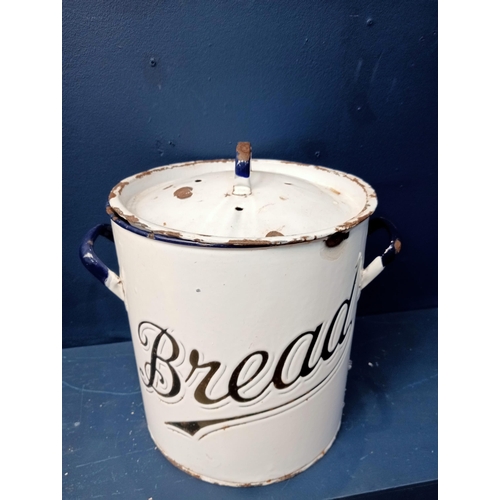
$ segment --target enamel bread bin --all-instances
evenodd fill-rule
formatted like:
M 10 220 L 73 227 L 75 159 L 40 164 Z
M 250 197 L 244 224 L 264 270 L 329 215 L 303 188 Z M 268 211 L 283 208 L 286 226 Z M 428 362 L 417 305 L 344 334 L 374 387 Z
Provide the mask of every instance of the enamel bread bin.
M 174 465 L 203 480 L 231 486 L 270 484 L 301 472 L 325 454 L 334 441 L 340 427 L 357 303 L 361 291 L 398 254 L 401 244 L 393 225 L 384 219 L 369 219 L 378 204 L 375 192 L 366 182 L 352 175 L 327 168 L 283 161 L 251 159 L 250 143 L 238 143 L 236 160 L 201 161 L 163 166 L 124 179 L 111 190 L 107 211 L 112 223 L 95 226 L 84 237 L 79 253 L 85 266 L 124 302 L 127 311 L 148 429 L 158 448 Z M 381 256 L 364 268 L 365 243 L 369 230 L 386 229 L 390 245 Z M 94 242 L 99 235 L 114 241 L 119 264 L 119 275 L 108 269 L 94 253 Z

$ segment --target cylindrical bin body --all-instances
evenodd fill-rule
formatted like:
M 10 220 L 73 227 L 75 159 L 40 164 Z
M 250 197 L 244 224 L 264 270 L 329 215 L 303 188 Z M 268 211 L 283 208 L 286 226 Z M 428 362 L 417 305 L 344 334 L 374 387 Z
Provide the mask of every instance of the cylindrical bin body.
M 357 176 L 322 167 L 275 160 L 252 160 L 249 143 L 238 143 L 236 164 L 231 160 L 211 160 L 168 165 L 145 171 L 122 180 L 110 191 L 108 211 L 112 225 L 100 224 L 86 233 L 80 248 L 80 257 L 88 269 L 126 304 L 148 428 L 155 443 L 165 456 L 181 469 L 205 481 L 234 486 L 267 484 L 287 478 L 303 470 L 323 456 L 333 442 L 340 427 L 357 302 L 360 291 L 392 261 L 402 246 L 390 221 L 370 217 L 378 204 L 374 190 Z M 363 269 L 367 234 L 383 227 L 392 239 L 386 251 Z M 119 276 L 105 266 L 94 252 L 94 241 L 99 235 L 114 239 L 119 263 Z
M 184 470 L 207 481 L 236 486 L 271 483 L 288 477 L 308 467 L 326 452 L 334 440 L 341 422 L 352 335 L 362 272 L 368 223 L 367 219 L 349 231 L 349 237 L 333 248 L 327 246 L 324 239 L 287 245 L 252 248 L 225 248 L 194 246 L 157 241 L 134 233 L 113 222 L 112 225 L 148 427 L 155 443 L 167 458 Z

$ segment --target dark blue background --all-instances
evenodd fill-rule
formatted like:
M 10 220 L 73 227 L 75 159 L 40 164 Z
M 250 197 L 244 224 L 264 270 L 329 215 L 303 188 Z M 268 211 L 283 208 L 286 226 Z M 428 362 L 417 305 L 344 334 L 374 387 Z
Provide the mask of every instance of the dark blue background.
M 64 0 L 63 5 L 63 346 L 73 346 L 130 339 L 124 305 L 84 269 L 77 256 L 81 238 L 92 225 L 108 221 L 104 208 L 110 188 L 126 176 L 153 167 L 174 162 L 234 156 L 236 141 L 251 141 L 255 158 L 275 158 L 328 166 L 360 176 L 375 188 L 380 202 L 376 214 L 386 216 L 398 226 L 402 235 L 403 249 L 398 259 L 363 292 L 358 309 L 359 315 L 437 306 L 437 4 L 435 0 L 391 1 L 327 0 L 227 1 L 110 1 Z M 102 259 L 116 269 L 113 245 L 105 241 L 96 245 Z M 377 237 L 369 240 L 368 258 L 380 253 L 387 242 Z

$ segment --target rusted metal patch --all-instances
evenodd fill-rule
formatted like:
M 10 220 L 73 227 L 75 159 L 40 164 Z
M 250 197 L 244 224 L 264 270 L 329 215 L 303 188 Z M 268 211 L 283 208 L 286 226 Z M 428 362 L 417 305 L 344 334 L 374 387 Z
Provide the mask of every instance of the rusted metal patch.
M 325 241 L 325 243 L 328 248 L 332 248 L 336 247 L 342 243 L 345 240 L 349 238 L 349 233 L 347 232 L 337 232 L 328 237 Z
M 129 184 L 129 182 L 127 181 L 122 181 L 116 185 L 113 189 L 109 196 L 109 199 L 111 199 L 121 194 L 125 186 Z
M 273 237 L 280 236 L 284 236 L 281 232 L 277 231 L 271 231 L 266 234 L 266 237 Z
M 266 246 L 271 245 L 274 243 L 268 241 L 262 240 L 240 239 L 231 239 L 227 241 L 228 246 L 229 245 L 240 246 Z
M 274 479 L 269 479 L 265 481 L 240 483 L 213 479 L 196 473 L 188 468 L 182 465 L 167 455 L 158 447 L 159 450 L 166 459 L 176 467 L 194 478 L 207 482 L 224 486 L 246 488 L 258 486 L 263 486 L 288 480 L 306 470 L 324 456 L 330 447 L 331 444 L 324 450 L 310 463 L 298 470 Z
M 293 239 L 291 242 L 292 243 L 307 242 L 315 241 L 314 240 L 318 239 L 318 236 L 306 236 L 308 235 Z
M 160 234 L 166 236 L 177 238 L 181 238 L 182 236 L 183 235 L 179 232 L 175 231 L 170 231 L 166 230 L 164 231 L 159 230 L 155 231 L 152 231 L 156 234 Z
M 143 172 L 142 172 L 136 175 L 136 179 L 140 179 L 146 176 L 150 175 L 155 171 L 153 170 L 148 170 Z
M 249 161 L 251 154 L 251 146 L 250 142 L 239 142 L 236 149 L 237 157 L 238 161 Z
M 365 220 L 370 217 L 371 213 L 372 212 L 369 212 L 361 215 L 350 220 L 341 225 L 336 227 L 336 231 L 341 232 L 343 232 L 349 230 L 358 225 Z M 362 211 L 366 210 L 366 206 L 364 210 Z
M 140 222 L 138 218 L 136 217 L 137 216 L 124 214 L 123 211 L 118 208 L 115 208 L 111 210 L 118 215 L 118 216 L 127 221 L 132 225 L 136 227 L 150 231 L 152 230 L 146 225 Z
M 176 197 L 180 199 L 185 199 L 191 197 L 193 188 L 188 186 L 186 186 L 176 190 L 173 194 Z
M 139 218 L 134 215 L 128 215 L 124 217 L 131 223 L 135 223 L 139 222 Z
M 197 478 L 195 479 L 203 480 L 201 476 L 201 475 L 198 474 L 183 466 L 179 463 L 174 460 L 170 457 L 165 454 L 160 448 L 158 448 L 160 451 L 165 457 L 170 462 L 176 467 L 180 469 L 191 476 Z
M 343 173 L 342 174 L 343 176 L 354 182 L 360 186 L 367 195 L 366 189 L 366 186 L 356 177 L 349 174 Z

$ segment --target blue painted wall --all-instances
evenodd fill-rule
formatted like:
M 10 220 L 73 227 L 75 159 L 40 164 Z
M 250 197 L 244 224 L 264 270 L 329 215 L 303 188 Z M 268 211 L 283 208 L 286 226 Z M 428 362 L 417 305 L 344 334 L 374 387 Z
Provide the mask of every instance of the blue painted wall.
M 251 140 L 255 156 L 314 163 L 354 173 L 373 185 L 379 196 L 378 214 L 390 218 L 402 232 L 403 250 L 398 260 L 364 291 L 358 309 L 359 315 L 437 306 L 437 2 L 433 0 L 391 1 L 327 0 L 225 1 L 117 1 L 63 0 L 63 346 L 71 346 L 130 339 L 124 305 L 87 272 L 78 260 L 78 247 L 83 234 L 95 224 L 108 221 L 104 208 L 110 188 L 124 177 L 149 168 L 174 162 L 234 156 L 236 141 Z M 106 240 L 95 245 L 102 259 L 116 268 L 113 246 Z M 379 253 L 386 241 L 373 238 L 368 247 L 369 257 Z

